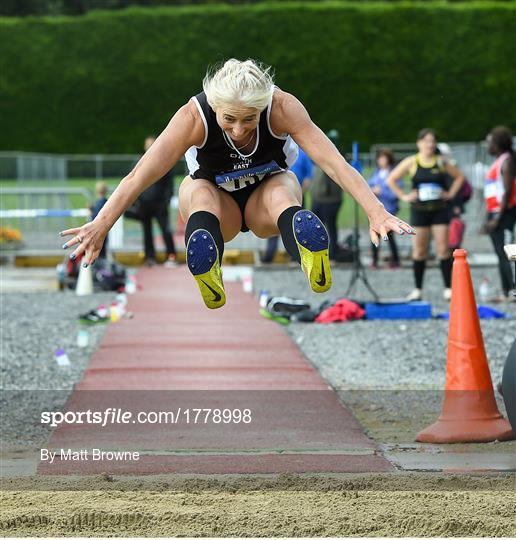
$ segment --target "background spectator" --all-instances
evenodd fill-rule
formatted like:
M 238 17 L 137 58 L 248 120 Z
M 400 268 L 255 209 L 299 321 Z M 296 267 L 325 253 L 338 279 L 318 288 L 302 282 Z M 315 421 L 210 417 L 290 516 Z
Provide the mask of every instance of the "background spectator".
M 425 127 L 417 135 L 418 154 L 407 157 L 388 175 L 387 184 L 400 199 L 411 204 L 410 224 L 415 227 L 416 234 L 412 238 L 412 251 L 415 288 L 406 298 L 410 301 L 421 300 L 424 276 L 429 250 L 430 237 L 433 237 L 444 283 L 443 298 L 451 301 L 451 283 L 453 259 L 449 247 L 449 234 L 448 227 L 450 220 L 449 202 L 457 195 L 464 181 L 464 176 L 458 168 L 437 154 L 437 138 L 434 130 Z M 411 191 L 405 194 L 396 183 L 407 174 L 411 176 Z M 450 186 L 449 177 L 454 178 Z
M 457 249 L 461 247 L 463 240 L 466 226 L 464 221 L 461 216 L 465 211 L 465 205 L 470 200 L 472 193 L 472 187 L 469 180 L 465 179 L 458 193 L 449 201 L 450 211 L 449 238 L 449 246 L 451 250 Z M 453 165 L 456 166 L 456 161 L 454 160 L 451 148 L 447 143 L 439 143 L 437 146 L 436 154 L 441 156 Z M 448 190 L 453 182 L 453 178 L 447 174 Z
M 139 198 L 141 205 L 141 219 L 143 228 L 144 242 L 145 264 L 151 266 L 156 265 L 156 254 L 154 244 L 152 229 L 152 220 L 156 219 L 161 230 L 166 249 L 167 259 L 164 265 L 172 267 L 177 265 L 176 252 L 171 228 L 169 222 L 169 210 L 170 202 L 173 192 L 172 176 L 170 171 L 159 180 L 141 193 Z M 155 136 L 149 136 L 145 139 L 144 146 L 146 152 L 155 141 Z
M 394 215 L 398 213 L 399 208 L 397 196 L 392 191 L 387 184 L 387 178 L 394 165 L 394 154 L 389 150 L 380 150 L 377 154 L 376 163 L 377 167 L 368 182 L 372 190 L 384 205 L 387 211 Z M 390 268 L 397 268 L 400 266 L 398 249 L 393 233 L 388 233 L 388 239 L 391 253 Z M 373 261 L 372 268 L 378 268 L 378 263 L 380 244 L 377 248 L 373 243 L 372 248 Z M 401 187 L 403 181 L 399 179 L 398 183 Z
M 498 263 L 504 299 L 510 301 L 514 299 L 512 292 L 513 285 L 511 267 L 503 249 L 505 231 L 509 232 L 514 240 L 514 230 L 516 219 L 516 161 L 512 145 L 512 133 L 507 127 L 499 126 L 493 129 L 487 137 L 488 150 L 491 155 L 496 156 L 496 160 L 488 171 L 485 183 L 484 195 L 486 208 L 486 220 L 482 227 L 482 231 L 489 234 L 498 259 Z
M 90 209 L 91 211 L 91 220 L 93 221 L 96 217 L 104 205 L 107 201 L 107 194 L 108 188 L 106 183 L 102 181 L 97 181 L 95 185 L 95 192 L 97 197 Z M 107 235 L 102 248 L 99 254 L 98 258 L 106 259 L 107 255 L 108 235 Z
M 336 184 L 321 168 L 317 167 L 314 170 L 313 179 L 311 183 L 310 190 L 312 197 L 312 209 L 318 216 L 327 228 L 329 236 L 329 254 L 331 260 L 335 260 L 338 252 L 338 247 L 337 243 L 338 239 L 337 218 L 339 210 L 343 200 L 343 192 L 341 187 Z M 339 138 L 338 131 L 333 129 L 326 134 L 338 149 Z

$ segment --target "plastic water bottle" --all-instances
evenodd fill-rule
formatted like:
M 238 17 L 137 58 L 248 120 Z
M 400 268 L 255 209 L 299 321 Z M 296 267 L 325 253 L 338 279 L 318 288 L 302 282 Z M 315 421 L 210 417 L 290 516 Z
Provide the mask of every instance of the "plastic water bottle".
M 260 293 L 259 300 L 259 304 L 261 308 L 266 308 L 269 297 L 269 291 L 265 290 L 261 290 Z
M 128 294 L 133 294 L 136 292 L 137 286 L 136 282 L 133 276 L 129 276 L 125 284 L 125 292 Z
M 253 289 L 253 281 L 252 276 L 250 273 L 243 276 L 242 281 L 243 287 L 243 291 L 247 293 L 251 293 Z
M 118 302 L 113 302 L 110 307 L 110 316 L 111 322 L 118 322 L 120 318 L 119 307 L 117 303 Z
M 127 295 L 123 293 L 120 293 L 116 295 L 116 301 L 120 304 L 125 305 L 123 306 L 127 305 Z
M 484 302 L 488 301 L 488 299 L 492 297 L 492 290 L 491 286 L 490 281 L 487 277 L 483 277 L 478 289 L 480 301 Z
M 60 348 L 55 351 L 54 355 L 57 362 L 59 366 L 63 367 L 70 366 L 70 362 L 67 354 L 64 349 Z
M 56 272 L 58 284 L 60 290 L 64 289 L 64 288 L 66 273 L 65 265 L 63 264 L 60 264 L 56 265 Z
M 87 347 L 89 344 L 89 332 L 86 330 L 79 330 L 77 336 L 77 346 L 81 348 Z

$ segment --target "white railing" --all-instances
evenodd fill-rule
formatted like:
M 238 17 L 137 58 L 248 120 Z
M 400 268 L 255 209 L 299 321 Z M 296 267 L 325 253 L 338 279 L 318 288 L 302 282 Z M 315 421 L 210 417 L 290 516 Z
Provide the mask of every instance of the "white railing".
M 70 178 L 93 178 L 98 180 L 106 178 L 122 178 L 133 168 L 141 156 L 134 154 L 120 154 L 112 155 L 100 154 L 86 155 L 76 154 L 72 155 L 64 154 L 48 154 L 29 152 L 0 152 L 0 179 L 33 180 L 47 180 L 55 182 L 64 181 Z
M 0 179 L 18 179 L 18 187 L 1 188 L 0 207 L 0 221 L 3 225 L 21 229 L 26 248 L 54 248 L 59 245 L 58 230 L 82 225 L 89 217 L 89 206 L 93 199 L 93 194 L 89 189 L 66 187 L 66 180 L 72 178 L 121 178 L 130 171 L 141 156 L 134 154 L 57 155 L 23 152 L 0 152 Z M 471 204 L 469 213 L 472 220 L 477 220 L 483 209 L 481 195 L 486 169 L 492 158 L 488 155 L 485 143 L 455 142 L 449 144 L 455 159 L 475 188 L 476 204 Z M 122 217 L 110 232 L 110 247 L 117 249 L 133 245 L 141 245 L 141 226 L 135 222 L 124 222 Z M 394 151 L 396 158 L 400 159 L 414 152 L 416 148 L 414 143 L 375 144 L 367 152 L 361 153 L 360 158 L 366 171 L 374 168 L 376 152 L 381 148 L 389 148 Z M 24 181 L 38 180 L 52 182 L 54 187 L 23 187 Z M 174 223 L 177 206 L 177 196 L 171 200 L 171 218 Z M 185 166 L 182 161 L 177 169 Z

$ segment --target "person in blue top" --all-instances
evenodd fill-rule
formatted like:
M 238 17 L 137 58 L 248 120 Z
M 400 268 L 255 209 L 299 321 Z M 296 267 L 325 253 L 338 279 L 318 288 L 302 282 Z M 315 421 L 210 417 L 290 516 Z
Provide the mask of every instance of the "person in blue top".
M 298 152 L 298 156 L 295 162 L 290 169 L 296 176 L 300 185 L 301 185 L 304 194 L 309 184 L 311 178 L 313 174 L 313 163 L 305 152 L 299 146 Z
M 308 190 L 311 179 L 313 175 L 313 163 L 305 152 L 299 147 L 298 150 L 298 157 L 290 169 L 295 175 L 302 189 L 302 207 L 305 208 L 304 193 Z M 278 247 L 279 236 L 272 236 L 267 241 L 266 248 L 261 258 L 261 262 L 267 264 L 272 262 Z
M 95 190 L 97 198 L 94 203 L 90 206 L 91 218 L 91 222 L 95 219 L 108 200 L 107 195 L 108 188 L 105 182 L 101 181 L 98 181 L 95 186 Z M 108 236 L 106 236 L 106 239 L 100 251 L 98 258 L 106 259 L 107 255 Z
M 397 197 L 387 184 L 387 178 L 394 165 L 394 155 L 390 150 L 385 149 L 378 151 L 376 161 L 377 167 L 368 182 L 372 190 L 384 206 L 387 211 L 393 215 L 397 215 L 399 208 Z M 399 268 L 400 264 L 398 249 L 393 233 L 388 233 L 388 240 L 391 253 L 390 268 Z M 380 247 L 372 244 L 372 254 L 373 258 L 372 265 L 373 268 L 378 268 L 379 253 Z

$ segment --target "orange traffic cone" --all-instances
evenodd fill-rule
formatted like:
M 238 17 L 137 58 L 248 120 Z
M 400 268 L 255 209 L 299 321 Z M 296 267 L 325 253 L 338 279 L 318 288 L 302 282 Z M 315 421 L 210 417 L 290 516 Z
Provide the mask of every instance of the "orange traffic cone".
M 482 442 L 511 439 L 514 435 L 508 421 L 503 418 L 499 411 L 495 400 L 492 382 L 484 347 L 469 267 L 466 259 L 467 251 L 458 248 L 454 253 L 454 259 L 452 281 L 452 295 L 450 311 L 445 391 L 442 412 L 437 422 L 426 428 L 417 435 L 416 440 L 420 442 L 437 443 Z

